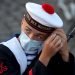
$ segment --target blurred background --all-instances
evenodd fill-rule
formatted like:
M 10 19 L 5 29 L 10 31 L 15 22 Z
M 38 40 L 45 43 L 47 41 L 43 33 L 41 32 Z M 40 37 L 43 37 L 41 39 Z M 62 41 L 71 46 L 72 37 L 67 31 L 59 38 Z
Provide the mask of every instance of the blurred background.
M 49 3 L 53 5 L 56 11 L 60 16 L 63 20 L 64 22 L 64 27 L 63 27 L 67 35 L 70 35 L 71 32 L 73 32 L 73 36 L 75 32 L 74 32 L 75 30 L 74 25 L 75 27 L 74 23 L 75 25 L 75 1 L 73 0 L 0 0 L 0 42 L 5 41 L 9 39 L 13 36 L 15 35 L 13 34 L 20 33 L 20 26 L 21 20 L 25 12 L 25 3 L 30 1 L 31 2 L 40 3 L 38 4 L 45 3 Z M 73 37 L 68 43 L 70 48 L 70 50 L 75 56 L 75 37 L 74 37 L 71 35 L 71 37 Z

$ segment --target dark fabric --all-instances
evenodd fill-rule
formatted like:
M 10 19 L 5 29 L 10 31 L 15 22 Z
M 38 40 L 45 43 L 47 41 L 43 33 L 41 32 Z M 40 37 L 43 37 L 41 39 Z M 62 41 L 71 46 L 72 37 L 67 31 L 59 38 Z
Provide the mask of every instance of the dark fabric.
M 48 75 L 47 72 L 48 74 L 47 69 L 40 61 L 36 61 L 38 62 L 35 64 L 35 68 L 34 66 L 32 70 L 33 71 L 33 75 Z
M 74 65 L 75 66 L 74 58 L 72 54 L 70 52 L 69 56 L 70 54 L 69 61 L 70 62 L 64 62 L 61 57 L 60 54 L 58 54 L 52 58 L 52 59 L 49 63 L 47 67 L 48 72 L 52 74 L 53 75 L 75 75 L 74 71 L 75 69 Z
M 61 57 L 59 53 L 57 53 L 50 61 L 47 67 L 44 66 L 38 59 L 40 55 L 40 54 L 33 60 L 30 66 L 28 66 L 28 67 L 25 71 L 23 75 L 29 75 L 29 71 L 32 70 L 32 75 L 75 75 L 75 71 L 74 73 L 75 67 L 75 62 L 74 57 L 70 52 L 69 62 L 64 62 Z M 0 45 L 0 75 L 21 75 L 20 72 L 20 67 L 15 57 L 11 51 L 9 50 L 10 49 L 3 45 Z
M 69 59 L 70 57 L 69 62 L 64 62 L 61 57 L 59 53 L 57 53 L 50 61 L 47 67 L 46 67 L 39 61 L 35 59 L 32 63 L 30 67 L 29 65 L 29 67 L 25 72 L 23 75 L 29 75 L 29 70 L 33 69 L 32 70 L 32 74 L 35 75 L 75 75 L 75 71 L 74 73 L 75 67 L 74 57 L 70 52 L 70 56 Z M 39 57 L 38 55 L 37 59 Z M 35 63 L 35 61 L 36 61 L 36 62 Z
M 11 51 L 9 50 L 10 49 L 5 46 L 1 44 L 0 45 L 0 75 L 20 75 L 20 67 L 15 57 Z

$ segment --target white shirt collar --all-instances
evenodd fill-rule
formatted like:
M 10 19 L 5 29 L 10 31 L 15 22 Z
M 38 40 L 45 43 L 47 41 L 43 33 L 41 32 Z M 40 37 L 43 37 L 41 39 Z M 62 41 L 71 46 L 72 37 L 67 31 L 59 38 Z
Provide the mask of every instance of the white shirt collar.
M 17 38 L 15 37 L 11 39 L 6 42 L 4 42 L 0 43 L 6 46 L 11 50 L 19 64 L 20 64 L 21 74 L 26 70 L 27 66 L 27 59 L 25 54 Z

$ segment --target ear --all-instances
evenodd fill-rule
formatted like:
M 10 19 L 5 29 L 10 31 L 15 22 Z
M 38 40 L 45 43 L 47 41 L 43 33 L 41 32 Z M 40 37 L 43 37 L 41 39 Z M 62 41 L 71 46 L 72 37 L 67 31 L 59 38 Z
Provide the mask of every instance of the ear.
M 22 18 L 21 25 L 24 23 L 25 19 L 26 18 Z

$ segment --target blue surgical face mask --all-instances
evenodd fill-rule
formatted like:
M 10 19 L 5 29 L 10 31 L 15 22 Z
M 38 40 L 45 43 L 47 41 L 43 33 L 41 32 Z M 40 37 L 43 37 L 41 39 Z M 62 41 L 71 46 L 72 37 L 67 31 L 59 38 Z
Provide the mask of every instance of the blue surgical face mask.
M 33 53 L 38 52 L 42 49 L 42 47 L 43 42 L 42 41 L 38 41 L 30 39 L 26 34 L 22 31 L 19 37 L 20 43 L 22 47 L 26 53 L 31 53 L 29 54 Z

